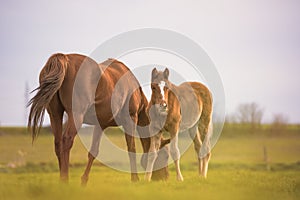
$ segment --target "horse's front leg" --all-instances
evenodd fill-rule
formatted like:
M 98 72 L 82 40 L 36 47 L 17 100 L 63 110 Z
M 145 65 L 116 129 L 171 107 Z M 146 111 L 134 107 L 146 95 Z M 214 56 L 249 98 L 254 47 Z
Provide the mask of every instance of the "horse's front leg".
M 179 181 L 183 181 L 183 177 L 181 173 L 180 166 L 180 152 L 178 146 L 178 130 L 177 133 L 174 134 L 175 133 L 170 133 L 172 137 L 172 134 L 173 136 L 170 143 L 170 150 L 171 156 L 174 162 L 177 176 L 177 180 Z
M 129 157 L 131 172 L 131 181 L 134 182 L 139 181 L 138 175 L 137 173 L 136 156 L 136 151 L 134 138 L 133 133 L 127 133 L 126 131 L 125 135 L 127 146 Z
M 162 133 L 160 131 L 159 133 L 155 135 L 150 138 L 151 139 L 150 144 L 150 148 L 148 153 L 148 157 L 146 170 L 145 179 L 147 181 L 151 181 L 152 173 L 154 164 L 156 159 L 158 155 L 158 151 L 160 147 L 161 143 L 161 137 Z

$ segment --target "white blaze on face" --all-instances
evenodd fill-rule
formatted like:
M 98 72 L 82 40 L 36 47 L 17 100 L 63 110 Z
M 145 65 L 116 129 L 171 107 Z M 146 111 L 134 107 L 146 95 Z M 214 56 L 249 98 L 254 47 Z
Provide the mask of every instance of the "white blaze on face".
M 162 99 L 165 100 L 164 92 L 164 88 L 166 84 L 166 82 L 164 81 L 160 81 L 159 85 L 161 94 L 162 95 Z

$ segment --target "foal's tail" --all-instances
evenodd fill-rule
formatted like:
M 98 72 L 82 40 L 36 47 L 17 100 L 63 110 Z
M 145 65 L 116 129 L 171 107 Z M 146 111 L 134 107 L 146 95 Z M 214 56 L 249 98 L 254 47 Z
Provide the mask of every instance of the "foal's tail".
M 213 107 L 213 99 L 212 94 L 208 88 L 206 86 L 202 85 L 200 91 L 200 97 L 201 95 L 203 105 L 202 112 L 200 119 L 200 122 L 198 126 L 198 130 L 199 130 L 202 142 L 202 145 L 200 151 L 200 158 L 203 158 L 210 154 L 211 150 L 211 145 L 210 141 L 212 137 L 213 133 L 213 125 L 212 121 Z
M 32 105 L 31 106 L 30 112 L 28 120 L 28 129 L 32 134 L 32 142 L 35 139 L 42 125 L 45 112 L 45 110 L 48 106 L 53 97 L 60 88 L 63 82 L 65 75 L 66 70 L 68 63 L 68 57 L 63 54 L 59 53 L 51 56 L 48 60 L 46 64 L 40 73 L 39 82 L 40 80 L 40 85 L 34 91 L 38 91 L 34 97 L 29 101 L 28 106 Z

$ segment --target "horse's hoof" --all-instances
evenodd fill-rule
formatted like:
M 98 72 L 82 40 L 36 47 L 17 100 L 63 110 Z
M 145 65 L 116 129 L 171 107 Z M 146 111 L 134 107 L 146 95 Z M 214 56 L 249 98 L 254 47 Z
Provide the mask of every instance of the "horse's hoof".
M 82 176 L 81 179 L 81 186 L 85 187 L 87 185 L 88 179 L 87 177 Z
M 131 176 L 131 181 L 134 182 L 138 182 L 139 180 L 139 178 L 137 174 L 135 174 Z
M 69 182 L 68 176 L 61 176 L 60 179 L 61 182 L 66 184 L 70 183 Z

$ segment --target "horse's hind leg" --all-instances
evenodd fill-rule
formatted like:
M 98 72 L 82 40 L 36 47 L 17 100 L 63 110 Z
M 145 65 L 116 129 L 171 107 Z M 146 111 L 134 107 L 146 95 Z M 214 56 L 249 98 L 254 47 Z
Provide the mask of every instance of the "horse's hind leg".
M 54 137 L 55 152 L 58 160 L 59 168 L 61 171 L 61 160 L 62 140 L 62 128 L 63 116 L 64 110 L 59 100 L 57 95 L 55 95 L 51 101 L 47 110 L 49 114 L 50 118 L 51 126 Z
M 200 156 L 200 151 L 202 144 L 202 143 L 198 129 L 197 125 L 193 127 L 188 130 L 190 137 L 193 139 L 194 147 L 198 160 L 198 169 L 199 175 L 201 175 L 203 170 L 202 170 L 203 168 L 202 164 L 203 164 L 201 160 L 199 154 Z
M 72 113 L 68 113 L 68 120 L 65 132 L 64 133 L 62 138 L 62 142 L 61 161 L 61 180 L 66 181 L 68 181 L 69 163 L 69 159 L 70 151 L 73 145 L 74 139 L 77 133 L 77 132 L 81 126 L 83 121 L 83 115 L 81 114 Z
M 83 186 L 86 185 L 89 177 L 90 170 L 94 160 L 97 156 L 99 152 L 99 147 L 102 134 L 103 131 L 99 125 L 98 125 L 94 127 L 91 148 L 88 154 L 88 162 L 84 173 L 81 178 L 81 183 Z

